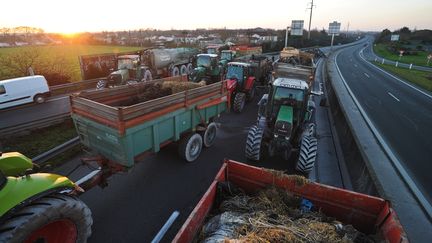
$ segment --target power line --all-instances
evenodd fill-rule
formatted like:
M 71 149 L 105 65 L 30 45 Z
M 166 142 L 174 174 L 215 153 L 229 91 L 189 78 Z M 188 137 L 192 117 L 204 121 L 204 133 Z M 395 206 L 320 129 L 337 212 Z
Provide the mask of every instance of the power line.
M 310 6 L 310 7 L 306 9 L 310 9 L 310 17 L 308 31 L 308 39 L 310 39 L 310 33 L 311 23 L 312 19 L 313 9 L 316 5 L 313 4 L 313 0 L 311 0 L 310 4 L 309 2 Z

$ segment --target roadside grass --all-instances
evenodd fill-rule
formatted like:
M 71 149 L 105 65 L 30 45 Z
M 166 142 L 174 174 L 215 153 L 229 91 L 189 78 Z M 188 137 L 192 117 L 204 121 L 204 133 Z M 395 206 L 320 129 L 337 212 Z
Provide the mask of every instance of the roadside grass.
M 428 66 L 427 63 L 427 59 L 428 53 L 424 51 L 420 51 L 419 50 L 418 55 L 410 55 L 402 56 L 400 60 L 399 59 L 399 55 L 389 52 L 386 48 L 387 45 L 383 44 L 377 44 L 373 46 L 374 50 L 375 53 L 379 56 L 386 59 L 394 61 L 400 61 L 398 62 L 422 66 Z M 429 66 L 432 67 L 432 60 Z
M 0 146 L 2 152 L 19 152 L 30 158 L 32 158 L 57 146 L 77 136 L 75 128 L 71 120 L 68 120 L 60 124 L 36 130 L 24 135 L 15 137 L 11 137 L 5 140 L 1 141 Z M 61 164 L 75 156 L 75 155 L 83 150 L 80 144 L 46 162 L 47 163 L 54 167 Z
M 49 59 L 62 58 L 68 63 L 64 68 L 67 70 L 71 77 L 71 82 L 81 81 L 81 75 L 78 56 L 83 55 L 97 54 L 108 53 L 114 53 L 139 50 L 143 48 L 139 47 L 118 46 L 98 45 L 79 45 L 71 44 L 69 45 L 36 46 L 11 47 L 5 48 L 0 48 L 0 56 L 6 55 L 10 55 L 21 51 L 30 50 L 34 50 L 39 52 L 44 58 Z M 5 79 L 5 78 L 0 76 L 0 80 Z
M 398 67 L 391 65 L 382 64 L 373 62 L 374 64 L 395 75 L 400 77 L 429 91 L 432 91 L 432 72 L 421 71 L 417 70 Z

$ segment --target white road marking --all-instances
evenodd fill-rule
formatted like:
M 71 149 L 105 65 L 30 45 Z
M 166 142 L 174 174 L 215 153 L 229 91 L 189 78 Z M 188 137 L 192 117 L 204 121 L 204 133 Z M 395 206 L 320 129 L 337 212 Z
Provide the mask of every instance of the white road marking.
M 395 96 L 391 93 L 389 92 L 387 92 L 389 95 L 399 102 L 401 101 Z
M 368 78 L 370 78 L 370 76 L 366 73 L 363 74 Z

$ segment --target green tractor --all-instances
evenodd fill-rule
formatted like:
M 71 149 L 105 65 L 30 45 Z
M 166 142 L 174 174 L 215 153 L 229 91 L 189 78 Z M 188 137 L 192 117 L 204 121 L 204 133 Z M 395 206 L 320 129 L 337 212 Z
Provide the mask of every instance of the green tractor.
M 264 94 L 259 103 L 259 107 L 257 124 L 251 127 L 248 133 L 245 151 L 246 158 L 251 160 L 258 161 L 267 155 L 271 157 L 277 154 L 281 154 L 286 161 L 291 157 L 292 151 L 299 150 L 299 157 L 296 166 L 297 170 L 304 173 L 309 173 L 313 168 L 317 152 L 317 140 L 315 137 L 315 125 L 311 119 L 314 111 L 315 106 L 314 102 L 310 100 L 310 94 L 319 95 L 321 93 L 311 92 L 307 83 L 303 80 L 287 78 L 277 78 L 273 83 L 269 85 L 269 94 Z
M 234 60 L 236 57 L 236 52 L 231 50 L 222 50 L 221 53 L 219 64 L 224 67 L 226 67 L 228 63 L 234 61 Z
M 197 54 L 196 67 L 189 75 L 189 81 L 196 82 L 205 81 L 208 83 L 213 83 L 221 80 L 224 72 L 224 68 L 218 61 L 218 55 L 214 54 Z
M 85 242 L 91 233 L 92 218 L 90 209 L 80 200 L 75 195 L 83 190 L 66 177 L 58 175 L 45 173 L 38 173 L 38 167 L 32 163 L 30 159 L 19 153 L 15 152 L 9 153 L 0 153 L 0 242 L 7 242 L 11 243 L 20 242 L 30 243 L 47 242 Z

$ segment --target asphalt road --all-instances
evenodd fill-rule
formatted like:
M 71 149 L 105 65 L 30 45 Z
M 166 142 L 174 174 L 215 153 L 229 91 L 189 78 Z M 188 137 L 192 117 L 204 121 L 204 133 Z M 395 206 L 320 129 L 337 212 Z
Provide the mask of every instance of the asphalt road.
M 242 114 L 226 113 L 218 120 L 219 128 L 216 142 L 214 146 L 203 150 L 198 160 L 192 163 L 187 163 L 177 157 L 177 146 L 173 144 L 163 149 L 157 154 L 149 157 L 139 163 L 130 171 L 123 175 L 114 175 L 109 182 L 109 186 L 103 189 L 96 187 L 82 195 L 81 198 L 92 210 L 94 222 L 92 235 L 89 239 L 89 243 L 108 242 L 150 242 L 169 217 L 173 211 L 179 211 L 180 215 L 165 236 L 162 242 L 170 242 L 209 186 L 223 162 L 224 158 L 228 158 L 258 166 L 286 171 L 286 173 L 294 173 L 294 157 L 288 162 L 279 157 L 275 157 L 262 162 L 247 162 L 244 156 L 244 149 L 248 128 L 256 122 L 258 96 L 255 101 L 248 104 Z M 335 186 L 343 187 L 337 155 L 330 127 L 327 108 L 318 106 L 316 114 L 317 121 L 318 153 L 316 165 L 317 170 L 313 171 L 309 177 L 313 180 Z M 64 173 L 74 167 L 74 163 L 68 163 L 61 169 Z M 85 171 L 79 171 L 70 177 L 74 180 L 79 179 Z M 315 87 L 319 89 L 320 84 L 318 80 Z M 315 97 L 318 105 L 320 97 Z M 321 79 L 321 72 L 316 77 Z
M 432 94 L 419 88 L 411 86 L 379 70 L 368 64 L 366 60 L 362 58 L 364 46 L 358 46 L 349 47 L 341 51 L 336 60 L 340 70 L 345 80 L 378 131 L 395 154 L 402 163 L 407 172 L 430 202 L 432 198 L 432 184 L 430 178 L 430 172 L 432 168 Z

